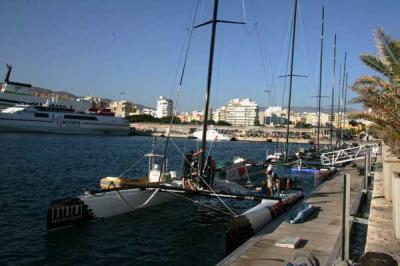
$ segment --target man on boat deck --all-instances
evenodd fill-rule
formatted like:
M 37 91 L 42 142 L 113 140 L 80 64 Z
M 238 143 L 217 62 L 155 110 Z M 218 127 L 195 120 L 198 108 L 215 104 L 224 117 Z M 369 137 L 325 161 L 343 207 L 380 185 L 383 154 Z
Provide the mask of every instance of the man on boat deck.
M 195 186 L 193 183 L 193 174 L 196 174 L 198 170 L 194 168 L 195 161 L 198 157 L 201 154 L 202 150 L 200 150 L 196 153 L 192 150 L 185 155 L 183 166 L 184 164 L 183 175 L 183 187 L 192 190 L 196 190 Z
M 266 166 L 265 174 L 266 176 L 266 184 L 268 188 L 269 192 L 269 193 L 272 197 L 273 193 L 273 183 L 274 185 L 273 178 L 273 167 L 270 159 L 266 160 L 266 161 L 264 165 Z

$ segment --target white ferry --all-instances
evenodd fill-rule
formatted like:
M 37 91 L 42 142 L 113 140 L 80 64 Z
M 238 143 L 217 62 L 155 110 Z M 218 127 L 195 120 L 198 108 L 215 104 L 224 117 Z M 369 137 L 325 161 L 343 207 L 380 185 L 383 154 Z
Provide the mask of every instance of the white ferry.
M 78 112 L 71 108 L 66 108 L 58 105 L 48 104 L 35 106 L 29 105 L 17 105 L 7 108 L 0 112 L 0 131 L 13 132 L 37 132 L 52 133 L 75 134 L 98 134 L 121 135 L 128 135 L 130 132 L 130 128 L 123 118 L 117 117 L 108 109 L 96 110 L 92 108 L 90 113 Z
M 209 141 L 228 141 L 232 140 L 232 137 L 218 132 L 217 130 L 213 129 L 208 129 L 206 135 L 206 140 Z M 200 131 L 196 131 L 191 135 L 194 137 L 200 140 L 202 140 L 203 132 L 202 130 L 198 130 Z
M 49 101 L 55 104 L 59 105 L 79 111 L 87 112 L 90 107 L 92 103 L 78 99 L 67 99 L 56 97 L 41 97 L 34 89 L 31 84 L 28 84 L 10 81 L 10 77 L 12 69 L 11 65 L 7 64 L 7 73 L 3 84 L 0 89 L 0 109 L 4 109 L 8 107 L 11 107 L 17 104 L 24 104 L 35 105 L 44 104 Z

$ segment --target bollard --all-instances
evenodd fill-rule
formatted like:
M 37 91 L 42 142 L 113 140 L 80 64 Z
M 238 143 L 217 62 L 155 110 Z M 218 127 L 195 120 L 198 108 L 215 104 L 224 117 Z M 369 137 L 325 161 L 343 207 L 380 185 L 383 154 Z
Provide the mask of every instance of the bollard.
M 343 189 L 343 202 L 342 223 L 342 252 L 341 257 L 342 261 L 348 261 L 349 259 L 349 251 L 350 225 L 349 221 L 350 209 L 349 205 L 350 203 L 350 174 L 345 174 L 344 176 Z
M 400 173 L 398 172 L 393 172 L 392 177 L 392 200 L 393 198 L 392 205 L 392 211 L 394 234 L 396 239 L 400 239 Z

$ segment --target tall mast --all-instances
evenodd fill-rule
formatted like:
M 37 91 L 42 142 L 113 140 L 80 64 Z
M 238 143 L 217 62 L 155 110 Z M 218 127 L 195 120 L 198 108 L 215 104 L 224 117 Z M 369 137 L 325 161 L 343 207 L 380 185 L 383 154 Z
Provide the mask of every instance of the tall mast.
M 346 65 L 347 56 L 347 52 L 345 52 L 344 63 L 343 71 L 342 86 L 342 100 L 344 106 L 344 102 L 345 85 Z M 340 123 L 340 131 L 339 142 L 339 146 L 340 148 L 341 144 L 343 136 L 342 126 L 343 114 L 344 109 L 341 110 Z
M 212 79 L 213 65 L 214 52 L 217 23 L 243 24 L 245 24 L 244 22 L 240 22 L 225 20 L 218 20 L 218 4 L 219 0 L 214 0 L 213 16 L 211 20 L 198 25 L 193 28 L 198 28 L 206 25 L 211 24 L 212 27 L 211 32 L 210 49 L 209 54 L 209 59 L 207 79 L 206 98 L 205 105 L 203 126 L 202 139 L 202 149 L 201 158 L 199 164 L 199 171 L 201 176 L 204 176 L 204 167 L 206 164 L 205 160 L 206 150 L 206 140 L 208 123 L 210 95 Z
M 286 140 L 285 155 L 285 159 L 286 163 L 288 161 L 289 143 L 289 126 L 290 122 L 291 104 L 292 84 L 293 75 L 294 55 L 295 40 L 296 26 L 297 6 L 297 0 L 295 0 L 294 5 L 294 11 L 292 31 L 291 50 L 291 61 L 289 79 L 289 88 L 288 109 L 288 117 L 286 133 Z
M 322 8 L 322 13 L 321 32 L 320 51 L 319 79 L 319 84 L 318 103 L 318 120 L 317 139 L 317 153 L 319 153 L 320 149 L 320 130 L 321 124 L 320 126 L 321 112 L 321 102 L 322 94 L 321 96 L 322 86 L 322 76 L 323 56 L 323 52 L 324 32 L 324 5 Z
M 205 164 L 206 144 L 207 138 L 206 140 L 207 133 L 209 105 L 210 98 L 210 94 L 212 79 L 213 62 L 214 54 L 215 40 L 217 21 L 218 8 L 218 4 L 219 0 L 214 0 L 213 16 L 211 22 L 212 27 L 211 32 L 211 36 L 209 58 L 207 80 L 206 97 L 204 115 L 203 127 L 202 138 L 202 150 L 200 163 L 199 165 L 200 175 L 203 176 L 204 168 Z
M 339 134 L 340 134 L 339 130 L 341 122 L 340 119 L 340 115 L 341 97 L 341 91 L 340 86 L 341 88 L 342 69 L 342 65 L 340 64 L 339 70 L 339 74 L 338 91 L 338 105 L 337 113 L 338 117 L 337 130 L 336 139 L 337 137 L 337 143 L 339 146 L 339 141 L 340 137 Z
M 331 104 L 331 113 L 330 138 L 330 144 L 332 151 L 333 149 L 333 130 L 334 112 L 334 95 L 335 87 L 336 69 L 336 33 L 334 36 L 334 47 L 333 66 L 333 80 L 332 85 Z
M 346 72 L 345 77 L 345 86 L 344 99 L 344 103 L 343 118 L 344 116 L 343 123 L 343 127 L 345 128 L 346 121 L 347 105 L 347 98 L 348 82 L 348 72 Z

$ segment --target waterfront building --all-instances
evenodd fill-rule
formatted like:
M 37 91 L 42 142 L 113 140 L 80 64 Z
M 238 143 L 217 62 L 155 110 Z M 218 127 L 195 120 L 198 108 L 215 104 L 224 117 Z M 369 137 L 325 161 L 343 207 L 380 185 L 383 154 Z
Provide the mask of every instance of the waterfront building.
M 224 120 L 234 126 L 251 126 L 258 125 L 259 116 L 258 112 L 259 108 L 257 103 L 247 98 L 245 99 L 233 99 L 229 101 L 226 105 L 226 120 Z
M 192 117 L 191 113 L 187 112 L 183 112 L 179 114 L 178 113 L 177 118 L 179 118 L 181 122 L 186 123 L 192 122 L 191 121 L 191 117 Z
M 91 104 L 91 107 L 94 108 L 100 109 L 103 108 L 109 108 L 110 104 L 111 104 L 112 100 L 105 98 L 98 97 L 94 96 L 87 96 L 82 98 L 81 99 L 81 100 L 92 103 Z
M 162 96 L 160 96 L 157 101 L 156 117 L 159 118 L 168 117 L 173 115 L 173 101 Z
M 114 101 L 110 103 L 109 107 L 115 114 L 115 116 L 120 117 L 127 117 L 130 113 L 134 113 L 135 112 L 133 103 L 126 100 L 122 100 L 120 101 Z
M 259 112 L 259 125 L 265 125 L 265 111 L 263 112 Z
M 281 106 L 271 106 L 265 110 L 264 119 L 264 124 L 273 126 L 274 125 L 286 125 L 287 123 L 287 110 L 282 108 Z
M 143 106 L 142 113 L 145 114 L 150 115 L 154 117 L 155 117 L 156 113 L 156 110 L 152 108 L 144 107 Z
M 285 116 L 274 114 L 270 114 L 270 115 L 265 117 L 264 120 L 266 125 L 286 125 L 288 120 L 287 121 L 287 116 Z
M 227 107 L 223 106 L 217 109 L 213 113 L 213 119 L 215 122 L 222 121 L 226 121 L 226 108 Z

